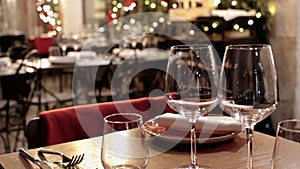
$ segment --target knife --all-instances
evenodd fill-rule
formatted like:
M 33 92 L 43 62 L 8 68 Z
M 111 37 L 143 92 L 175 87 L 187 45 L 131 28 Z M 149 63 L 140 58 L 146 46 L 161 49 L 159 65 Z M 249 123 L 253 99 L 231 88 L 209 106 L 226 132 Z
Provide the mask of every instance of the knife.
M 53 169 L 51 165 L 46 161 L 42 161 L 30 154 L 29 152 L 22 148 L 21 149 L 20 147 L 19 152 L 23 157 L 28 159 L 37 165 L 42 169 Z

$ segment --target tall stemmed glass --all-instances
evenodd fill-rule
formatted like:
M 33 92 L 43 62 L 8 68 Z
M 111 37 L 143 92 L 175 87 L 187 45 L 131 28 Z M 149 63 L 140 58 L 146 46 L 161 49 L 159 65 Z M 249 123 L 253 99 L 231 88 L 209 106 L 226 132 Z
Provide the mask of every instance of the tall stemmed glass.
M 277 77 L 271 46 L 264 44 L 254 44 L 250 45 L 235 45 L 227 46 L 225 52 L 222 67 L 220 79 L 221 84 L 219 89 L 220 101 L 220 105 L 223 110 L 242 123 L 246 131 L 248 148 L 248 169 L 252 169 L 253 167 L 252 147 L 253 131 L 255 124 L 268 116 L 276 109 L 279 104 Z
M 216 63 L 212 46 L 204 44 L 202 45 L 180 45 L 171 47 L 171 53 L 169 57 L 166 75 L 166 79 L 165 94 L 167 101 L 171 108 L 183 115 L 187 118 L 190 124 L 191 148 L 190 164 L 179 168 L 188 168 L 192 169 L 209 168 L 206 166 L 200 166 L 197 164 L 196 141 L 196 123 L 198 118 L 208 113 L 218 102 L 217 81 L 218 75 L 216 69 Z

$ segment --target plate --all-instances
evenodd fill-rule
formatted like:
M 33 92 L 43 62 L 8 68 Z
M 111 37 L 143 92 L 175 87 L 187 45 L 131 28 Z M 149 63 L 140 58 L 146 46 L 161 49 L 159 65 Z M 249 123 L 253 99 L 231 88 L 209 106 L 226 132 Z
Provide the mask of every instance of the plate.
M 75 64 L 77 60 L 77 57 L 75 56 L 65 56 L 59 57 L 49 56 L 49 61 L 53 64 Z
M 162 115 L 148 121 L 144 124 L 144 128 L 146 132 L 150 135 L 155 137 L 155 139 L 166 142 L 169 142 L 185 144 L 190 144 L 190 139 L 189 124 L 187 120 L 182 116 L 175 114 L 170 115 L 168 112 L 167 115 Z M 218 117 L 213 116 L 209 117 L 206 117 L 198 122 L 196 126 L 196 131 L 197 143 L 202 144 L 208 144 L 222 142 L 231 139 L 240 132 L 242 128 L 240 123 L 229 117 L 223 116 Z M 204 121 L 207 122 L 203 127 Z M 212 123 L 218 123 L 217 125 Z

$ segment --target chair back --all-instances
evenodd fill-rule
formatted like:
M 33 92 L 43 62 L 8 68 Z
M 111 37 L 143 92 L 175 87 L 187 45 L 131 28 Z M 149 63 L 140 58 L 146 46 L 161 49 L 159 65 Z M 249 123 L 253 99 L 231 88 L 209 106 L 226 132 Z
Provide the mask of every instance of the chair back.
M 39 37 L 35 37 L 34 42 L 36 50 L 37 49 L 39 54 L 43 57 L 44 57 L 48 56 L 49 52 L 49 47 L 52 46 L 53 46 L 53 37 L 47 37 L 37 36 Z
M 33 134 L 38 138 L 30 138 L 28 144 L 29 148 L 34 148 L 72 141 L 83 139 L 91 137 L 101 136 L 103 132 L 104 117 L 110 114 L 119 113 L 123 113 L 128 112 L 141 114 L 144 121 L 146 121 L 152 118 L 165 112 L 174 112 L 171 108 L 167 106 L 166 102 L 164 97 L 156 97 L 150 98 L 145 98 L 111 102 L 106 102 L 93 104 L 83 105 L 57 109 L 41 112 L 39 115 L 38 129 L 33 131 L 30 126 L 28 131 L 29 136 L 34 136 L 30 133 L 37 131 L 38 134 Z M 35 126 L 37 125 L 30 125 Z
M 14 44 L 8 48 L 7 54 L 10 59 L 11 59 L 13 63 L 14 62 L 18 59 L 23 59 L 28 52 L 30 51 L 30 47 L 28 45 L 20 43 L 16 43 Z

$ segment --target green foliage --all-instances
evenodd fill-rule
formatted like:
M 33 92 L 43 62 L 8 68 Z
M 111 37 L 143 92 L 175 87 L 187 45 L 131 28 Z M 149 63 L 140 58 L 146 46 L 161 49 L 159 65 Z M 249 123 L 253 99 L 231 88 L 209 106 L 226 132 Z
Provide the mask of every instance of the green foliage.
M 237 3 L 237 5 L 233 7 L 231 2 L 234 0 L 221 0 L 221 2 L 218 7 L 220 9 L 229 9 L 227 8 L 239 9 L 248 10 L 255 9 L 256 11 L 261 13 L 263 18 L 265 19 L 264 29 L 267 33 L 272 27 L 271 18 L 271 14 L 269 10 L 268 5 L 269 0 L 235 0 Z

